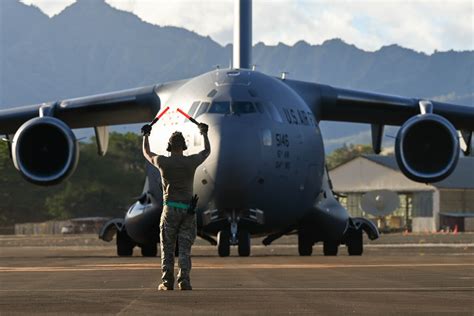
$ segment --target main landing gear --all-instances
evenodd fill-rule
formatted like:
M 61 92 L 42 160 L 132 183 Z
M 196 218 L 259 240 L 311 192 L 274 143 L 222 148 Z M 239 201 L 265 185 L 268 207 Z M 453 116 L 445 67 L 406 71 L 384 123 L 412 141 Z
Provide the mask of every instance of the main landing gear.
M 363 252 L 363 231 L 360 229 L 356 230 L 352 230 L 346 234 L 343 241 L 347 248 L 348 254 L 351 256 L 361 256 Z M 300 256 L 310 256 L 312 253 L 314 243 L 315 243 L 310 231 L 304 228 L 300 228 L 298 232 L 298 251 Z M 337 256 L 339 247 L 342 242 L 330 240 L 323 241 L 323 252 L 324 256 Z
M 348 237 L 346 241 L 347 251 L 348 249 L 348 254 L 352 256 L 361 256 L 363 252 L 363 235 L 362 230 L 352 230 L 348 235 Z
M 131 239 L 127 233 L 125 229 L 121 231 L 117 231 L 116 240 L 117 251 L 117 255 L 123 257 L 128 257 L 133 255 L 133 250 L 135 246 L 139 246 L 141 249 L 141 253 L 143 257 L 157 257 L 157 243 L 153 242 L 146 244 L 138 244 Z
M 135 243 L 129 236 L 124 229 L 120 231 L 117 231 L 116 239 L 117 253 L 118 256 L 132 256 L 133 254 L 133 250 L 136 244 Z

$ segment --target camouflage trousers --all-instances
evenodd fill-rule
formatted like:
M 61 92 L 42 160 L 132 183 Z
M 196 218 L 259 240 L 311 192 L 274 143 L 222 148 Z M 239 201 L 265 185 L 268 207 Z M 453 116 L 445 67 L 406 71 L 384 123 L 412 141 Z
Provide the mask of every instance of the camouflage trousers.
M 195 214 L 188 214 L 187 210 L 168 206 L 164 206 L 160 222 L 161 257 L 162 283 L 172 288 L 174 284 L 174 265 L 176 241 L 178 241 L 179 253 L 178 264 L 179 268 L 178 277 L 178 284 L 190 285 L 191 257 L 191 248 L 195 240 L 197 231 Z

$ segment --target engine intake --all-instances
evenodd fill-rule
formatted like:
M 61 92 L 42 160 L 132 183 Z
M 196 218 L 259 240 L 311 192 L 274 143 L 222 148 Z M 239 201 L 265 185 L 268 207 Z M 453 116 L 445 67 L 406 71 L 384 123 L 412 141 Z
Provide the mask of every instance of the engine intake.
M 72 131 L 64 122 L 52 117 L 38 117 L 25 122 L 18 130 L 13 138 L 12 156 L 15 167 L 19 170 L 23 177 L 30 182 L 40 185 L 51 185 L 59 183 L 73 173 L 77 165 L 79 154 L 78 145 L 75 136 Z
M 403 124 L 398 133 L 396 138 L 395 149 L 396 158 L 399 168 L 407 177 L 414 181 L 426 183 L 438 182 L 444 179 L 450 175 L 456 167 L 459 156 L 459 140 L 457 136 L 456 130 L 448 120 L 441 116 L 434 114 L 423 114 L 412 117 Z

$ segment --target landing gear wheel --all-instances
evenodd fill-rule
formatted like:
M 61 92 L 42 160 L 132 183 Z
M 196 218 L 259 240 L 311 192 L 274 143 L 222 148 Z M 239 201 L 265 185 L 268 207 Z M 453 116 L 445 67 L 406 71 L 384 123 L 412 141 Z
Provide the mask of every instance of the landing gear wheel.
M 218 242 L 218 253 L 220 257 L 226 257 L 230 255 L 230 232 L 227 230 L 223 230 L 218 232 L 217 238 Z
M 141 252 L 143 257 L 156 257 L 157 255 L 157 245 L 156 243 L 152 243 L 150 244 L 146 244 L 141 246 Z
M 238 252 L 239 256 L 246 257 L 250 256 L 251 248 L 251 240 L 250 235 L 248 232 L 244 231 L 239 231 L 238 234 Z
M 352 231 L 349 237 L 347 242 L 347 246 L 348 254 L 351 256 L 361 256 L 363 252 L 363 235 L 362 230 Z
M 118 256 L 132 256 L 133 254 L 133 249 L 135 245 L 133 241 L 126 232 L 125 230 L 121 231 L 117 231 L 116 239 L 117 253 Z
M 337 256 L 339 244 L 336 242 L 329 241 L 325 241 L 323 245 L 323 252 L 325 256 Z
M 306 230 L 306 229 L 303 228 L 298 231 L 298 251 L 300 256 L 311 256 L 312 254 L 313 246 L 313 242 L 311 238 L 311 237 Z

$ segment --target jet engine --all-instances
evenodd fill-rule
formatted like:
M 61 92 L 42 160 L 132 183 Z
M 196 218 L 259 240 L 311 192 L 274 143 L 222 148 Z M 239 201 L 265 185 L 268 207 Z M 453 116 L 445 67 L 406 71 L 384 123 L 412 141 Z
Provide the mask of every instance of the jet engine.
M 79 155 L 78 144 L 72 130 L 62 121 L 53 117 L 38 117 L 25 122 L 18 130 L 13 138 L 12 149 L 12 156 L 14 165 L 20 172 L 24 178 L 30 182 L 40 185 L 51 185 L 59 183 L 73 173 L 77 165 Z
M 428 113 L 415 116 L 406 121 L 400 128 L 396 138 L 395 149 L 396 159 L 399 167 L 404 174 L 413 181 L 428 183 L 440 181 L 449 176 L 455 168 L 457 164 L 459 156 L 459 141 L 456 130 L 448 120 L 441 116 L 434 114 Z

